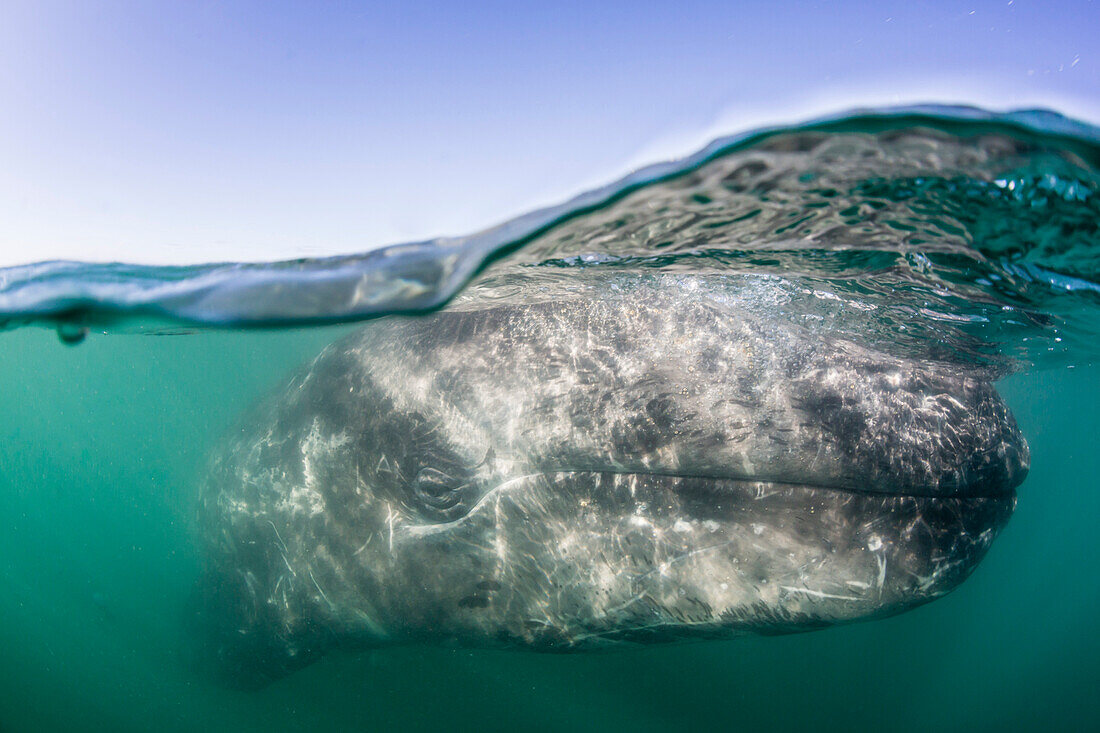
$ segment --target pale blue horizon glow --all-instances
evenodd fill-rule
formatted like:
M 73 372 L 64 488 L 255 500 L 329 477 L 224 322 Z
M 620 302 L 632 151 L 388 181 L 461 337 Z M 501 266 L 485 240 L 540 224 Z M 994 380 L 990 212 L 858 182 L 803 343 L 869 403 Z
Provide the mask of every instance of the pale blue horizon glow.
M 364 251 L 384 244 L 472 232 L 613 179 L 640 165 L 689 153 L 714 137 L 763 124 L 791 122 L 856 106 L 925 102 L 975 104 L 995 109 L 1042 106 L 1095 123 L 1100 122 L 1100 9 L 1090 0 L 1045 4 L 1029 0 L 959 3 L 745 3 L 681 2 L 662 7 L 631 4 L 406 3 L 391 10 L 358 3 L 257 3 L 17 2 L 0 9 L 0 266 L 47 259 L 157 263 L 276 259 Z

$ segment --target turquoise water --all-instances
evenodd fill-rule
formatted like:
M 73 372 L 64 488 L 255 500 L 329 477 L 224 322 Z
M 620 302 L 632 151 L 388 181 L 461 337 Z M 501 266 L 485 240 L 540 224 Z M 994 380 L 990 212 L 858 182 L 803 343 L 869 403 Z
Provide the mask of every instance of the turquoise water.
M 376 729 L 543 730 L 792 729 L 985 730 L 1090 729 L 1100 722 L 1094 686 L 1100 675 L 1100 587 L 1093 568 L 1100 497 L 1094 489 L 1100 468 L 1100 367 L 1096 361 L 1100 271 L 1096 135 L 1049 115 L 990 122 L 940 112 L 930 117 L 842 118 L 824 131 L 814 124 L 776 135 L 740 136 L 677 168 L 641 177 L 641 188 L 620 187 L 491 236 L 414 248 L 420 264 L 395 272 L 357 261 L 296 263 L 274 269 L 225 267 L 195 290 L 175 289 L 195 272 L 71 266 L 0 272 L 0 298 L 10 326 L 0 343 L 0 730 L 371 730 Z M 969 581 L 943 599 L 893 618 L 798 635 L 560 655 L 411 646 L 332 655 L 255 693 L 226 690 L 192 671 L 183 658 L 185 607 L 202 561 L 194 521 L 197 490 L 209 454 L 247 408 L 354 324 L 288 326 L 437 302 L 474 275 L 505 299 L 587 268 L 655 268 L 781 279 L 791 287 L 780 316 L 910 357 L 966 363 L 1004 376 L 998 385 L 1032 447 L 1032 467 L 1013 519 Z M 247 321 L 259 312 L 264 329 L 206 328 L 195 321 Z M 351 301 L 335 281 L 377 294 Z M 57 316 L 68 318 L 61 330 L 76 346 L 64 344 L 54 329 Z M 262 290 L 238 286 L 259 272 Z

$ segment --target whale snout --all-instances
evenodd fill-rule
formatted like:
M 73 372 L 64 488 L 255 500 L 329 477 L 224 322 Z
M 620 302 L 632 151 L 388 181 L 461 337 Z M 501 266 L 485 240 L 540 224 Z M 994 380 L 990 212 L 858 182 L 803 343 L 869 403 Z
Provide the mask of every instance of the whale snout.
M 817 341 L 798 333 L 704 309 L 687 309 L 628 326 L 596 309 L 573 321 L 551 320 L 556 328 L 524 328 L 544 340 L 537 343 L 515 337 L 516 324 L 504 323 L 512 340 L 489 349 L 497 358 L 475 371 L 466 369 L 471 354 L 446 341 L 432 341 L 428 332 L 439 325 L 419 320 L 405 324 L 415 343 L 434 346 L 411 354 L 416 369 L 442 376 L 447 388 L 426 404 L 383 368 L 376 372 L 388 393 L 396 393 L 425 414 L 465 417 L 462 427 L 449 433 L 449 446 L 473 460 L 488 453 L 511 460 L 512 472 L 594 471 L 773 482 L 849 491 L 933 497 L 1006 496 L 1025 479 L 1029 465 L 1029 448 L 1008 407 L 987 376 L 947 364 L 900 359 L 849 344 Z M 620 350 L 597 363 L 598 344 L 614 342 Z M 389 332 L 390 341 L 407 341 L 410 334 Z M 441 422 L 457 425 L 455 417 L 440 417 Z M 525 318 L 544 316 L 537 308 Z
M 798 447 L 807 461 L 802 469 L 794 468 L 787 478 L 833 488 L 918 496 L 999 496 L 1011 493 L 1026 477 L 1031 460 L 1027 443 L 1007 406 L 990 381 L 954 373 L 943 366 L 885 368 L 874 361 L 854 362 L 845 360 L 844 366 L 813 370 L 800 381 L 799 394 L 793 401 L 792 421 L 800 423 L 804 442 Z M 830 379 L 822 375 L 825 370 L 835 372 Z

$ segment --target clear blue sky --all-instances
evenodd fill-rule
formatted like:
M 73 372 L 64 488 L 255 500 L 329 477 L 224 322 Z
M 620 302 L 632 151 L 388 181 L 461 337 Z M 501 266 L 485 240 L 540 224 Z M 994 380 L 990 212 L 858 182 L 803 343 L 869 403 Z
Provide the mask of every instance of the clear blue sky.
M 711 137 L 765 122 L 786 122 L 855 105 L 926 101 L 969 102 L 996 108 L 1042 105 L 1100 123 L 1100 5 L 1088 0 L 963 2 L 566 2 L 334 3 L 5 1 L 0 6 L 0 265 L 50 258 L 168 262 L 276 258 L 359 251 L 395 241 L 464 234 L 612 179 L 638 165 L 690 152 Z

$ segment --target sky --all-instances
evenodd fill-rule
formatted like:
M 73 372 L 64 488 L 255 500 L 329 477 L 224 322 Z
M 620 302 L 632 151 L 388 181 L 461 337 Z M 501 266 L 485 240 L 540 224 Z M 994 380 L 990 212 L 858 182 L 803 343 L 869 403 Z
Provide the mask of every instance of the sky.
M 165 263 L 282 259 L 364 251 L 390 243 L 467 234 L 604 183 L 645 164 L 688 154 L 712 138 L 765 124 L 788 123 L 857 106 L 924 102 L 969 103 L 994 109 L 1042 106 L 1100 124 L 1100 1 L 849 2 L 519 2 L 117 2 L 4 0 L 0 5 L 0 266 L 52 259 Z

